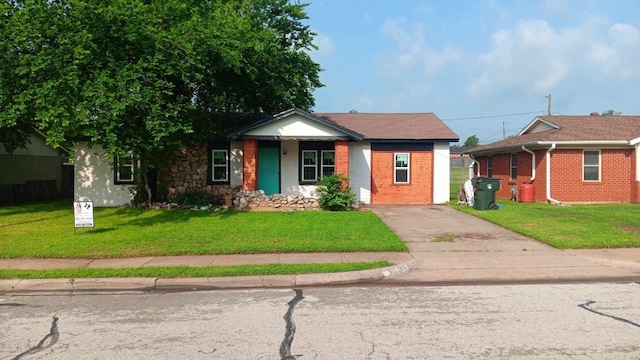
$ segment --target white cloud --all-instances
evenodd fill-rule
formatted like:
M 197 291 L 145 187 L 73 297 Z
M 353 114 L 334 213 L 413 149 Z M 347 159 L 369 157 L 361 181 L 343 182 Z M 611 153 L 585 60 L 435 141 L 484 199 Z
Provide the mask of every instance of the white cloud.
M 545 20 L 533 20 L 521 21 L 512 29 L 495 31 L 491 36 L 490 51 L 477 57 L 483 71 L 467 88 L 469 95 L 477 99 L 505 95 L 538 96 L 547 94 L 573 77 L 583 78 L 593 83 L 604 79 L 625 81 L 640 75 L 640 64 L 636 62 L 640 55 L 640 30 L 632 25 L 616 24 L 607 30 L 600 18 L 590 18 L 576 28 L 554 29 Z
M 448 47 L 439 52 L 428 46 L 425 37 L 425 31 L 422 23 L 415 23 L 409 30 L 402 20 L 387 20 L 382 27 L 382 32 L 393 39 L 398 51 L 383 60 L 383 67 L 382 71 L 386 74 L 393 76 L 403 75 L 408 70 L 414 70 L 414 68 L 421 68 L 428 76 L 442 72 L 449 65 L 460 61 L 465 55 L 464 51 L 456 47 Z
M 368 93 L 363 93 L 358 96 L 351 104 L 351 108 L 360 112 L 366 112 L 374 107 L 376 102 L 374 96 Z
M 608 30 L 608 41 L 593 44 L 589 50 L 588 57 L 599 71 L 599 80 L 603 81 L 609 79 L 624 81 L 630 80 L 640 75 L 640 67 L 637 60 L 640 59 L 640 29 L 634 26 L 626 24 L 615 24 Z
M 311 57 L 316 61 L 327 58 L 331 56 L 335 53 L 335 46 L 332 38 L 326 35 L 319 33 L 318 32 L 314 39 L 314 44 L 319 48 L 310 52 Z

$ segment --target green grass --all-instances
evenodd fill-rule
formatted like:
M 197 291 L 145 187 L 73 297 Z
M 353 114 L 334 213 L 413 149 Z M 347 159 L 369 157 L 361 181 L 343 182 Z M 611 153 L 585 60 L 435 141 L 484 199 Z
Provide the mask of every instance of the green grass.
M 118 277 L 153 277 L 172 278 L 187 277 L 191 278 L 202 277 L 253 276 L 260 275 L 282 275 L 316 273 L 332 273 L 364 270 L 390 266 L 390 262 L 384 261 L 372 262 L 334 263 L 310 264 L 273 264 L 205 267 L 165 267 L 131 268 L 114 269 L 110 268 L 94 269 L 68 269 L 46 270 L 24 270 L 0 269 L 0 279 L 38 279 L 69 278 L 95 278 Z
M 450 168 L 450 197 L 454 203 L 456 203 L 459 190 L 459 188 L 463 186 L 465 181 L 468 177 L 469 169 L 466 167 L 462 168 Z
M 560 249 L 640 247 L 640 204 L 605 204 L 558 206 L 546 204 L 527 204 L 504 201 L 496 201 L 500 204 L 504 204 L 502 209 L 494 211 L 477 211 L 472 208 L 452 205 L 456 208 L 509 229 L 536 239 Z
M 94 216 L 96 230 L 80 229 L 74 234 L 72 204 L 68 201 L 51 202 L 0 208 L 0 258 L 108 258 L 168 255 L 307 252 L 400 251 L 407 251 L 406 245 L 372 212 L 334 212 L 312 211 L 286 212 L 223 212 L 163 210 L 149 210 L 134 208 L 96 208 Z

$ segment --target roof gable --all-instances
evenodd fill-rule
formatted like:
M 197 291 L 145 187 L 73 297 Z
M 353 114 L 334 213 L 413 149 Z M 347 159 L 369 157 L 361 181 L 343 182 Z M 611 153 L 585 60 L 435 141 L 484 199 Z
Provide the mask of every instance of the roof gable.
M 523 135 L 523 134 L 539 132 L 549 130 L 557 129 L 560 127 L 553 123 L 539 117 L 536 117 L 533 121 L 528 124 L 517 136 Z
M 362 140 L 362 135 L 350 129 L 341 126 L 325 119 L 317 117 L 312 114 L 297 108 L 293 108 L 268 118 L 245 127 L 233 133 L 229 134 L 229 138 L 240 138 L 244 137 L 255 138 L 276 138 L 281 139 L 294 138 L 299 139 L 303 138 L 308 139 L 323 139 L 336 138 Z
M 578 145 L 632 145 L 634 140 L 640 137 L 640 116 L 542 116 L 535 119 L 520 132 L 517 136 L 489 144 L 480 146 L 470 151 L 470 153 L 488 152 L 528 145 L 547 145 L 552 143 Z

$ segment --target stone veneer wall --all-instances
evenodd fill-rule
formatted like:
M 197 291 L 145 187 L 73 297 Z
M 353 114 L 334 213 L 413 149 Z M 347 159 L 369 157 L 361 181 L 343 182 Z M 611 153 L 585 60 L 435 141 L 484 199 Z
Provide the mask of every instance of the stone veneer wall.
M 279 194 L 270 195 L 266 195 L 263 190 L 252 191 L 250 190 L 244 190 L 236 193 L 233 199 L 233 206 L 239 209 L 264 208 L 271 208 L 283 210 L 303 210 L 318 209 L 318 200 L 314 198 L 306 198 L 300 195 L 296 196 Z
M 267 196 L 262 190 L 255 191 L 247 190 L 241 190 L 241 186 L 235 187 L 228 185 L 207 185 L 208 165 L 207 144 L 200 144 L 179 149 L 167 157 L 167 165 L 161 168 L 159 173 L 159 189 L 161 193 L 173 189 L 180 194 L 189 191 L 205 191 L 211 194 L 218 204 L 225 204 L 225 198 L 230 198 L 234 206 L 239 209 L 264 208 L 271 208 L 285 210 L 298 210 L 318 208 L 317 199 L 300 196 L 284 195 L 279 194 Z

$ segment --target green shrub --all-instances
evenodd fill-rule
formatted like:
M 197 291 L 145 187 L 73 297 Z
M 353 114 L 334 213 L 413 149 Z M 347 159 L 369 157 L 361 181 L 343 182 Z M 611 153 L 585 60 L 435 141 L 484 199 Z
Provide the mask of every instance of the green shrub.
M 211 194 L 205 191 L 201 190 L 191 190 L 183 193 L 177 193 L 175 197 L 176 201 L 175 201 L 178 205 L 189 206 L 204 206 L 209 204 L 214 200 Z
M 331 175 L 322 177 L 317 183 L 318 187 L 317 190 L 319 197 L 319 206 L 323 209 L 333 211 L 344 211 L 349 210 L 355 204 L 356 200 L 355 194 L 352 191 L 351 187 L 343 187 L 343 182 L 349 181 L 344 175 L 338 174 L 333 174 Z

